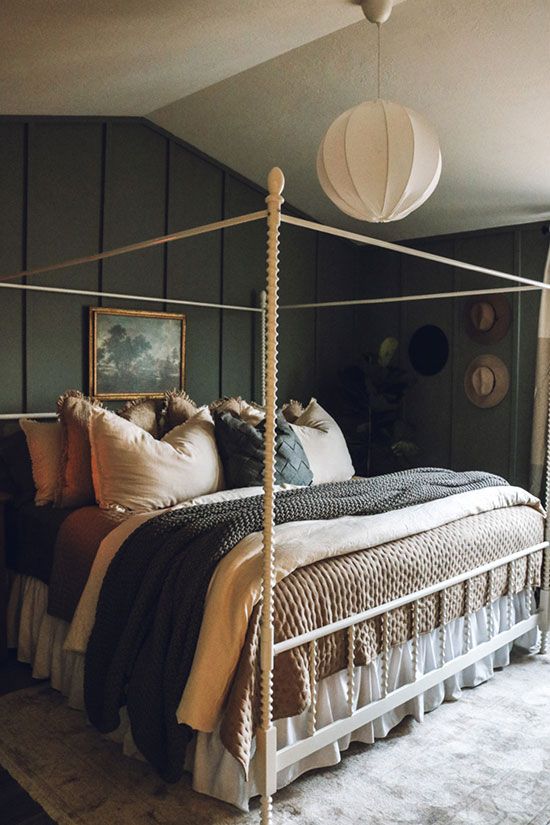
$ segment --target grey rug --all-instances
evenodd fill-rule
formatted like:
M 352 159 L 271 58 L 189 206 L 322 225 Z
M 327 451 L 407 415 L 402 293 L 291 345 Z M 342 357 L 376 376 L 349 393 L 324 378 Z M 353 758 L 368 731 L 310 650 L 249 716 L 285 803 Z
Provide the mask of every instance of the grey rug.
M 464 691 L 461 702 L 446 704 L 427 716 L 422 725 L 407 719 L 385 740 L 370 746 L 353 745 L 338 766 L 308 774 L 275 795 L 275 823 L 310 825 L 394 825 L 402 823 L 424 825 L 550 825 L 550 657 L 516 656 L 512 665 L 478 688 Z M 60 695 L 47 687 L 41 686 L 9 694 L 0 700 L 0 763 L 60 825 L 246 825 L 259 821 L 258 805 L 247 816 L 226 805 L 193 792 L 187 779 L 175 786 L 164 785 L 147 765 L 122 756 L 119 746 L 102 738 L 95 730 L 87 726 L 82 713 L 69 709 Z

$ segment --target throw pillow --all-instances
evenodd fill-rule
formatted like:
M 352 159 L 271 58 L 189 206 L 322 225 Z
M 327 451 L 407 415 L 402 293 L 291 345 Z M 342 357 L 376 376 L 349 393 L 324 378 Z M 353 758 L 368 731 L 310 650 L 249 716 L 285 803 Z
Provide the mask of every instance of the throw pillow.
M 303 412 L 294 423 L 289 425 L 298 437 L 303 447 L 313 474 L 313 484 L 350 480 L 354 474 L 354 469 L 346 442 L 342 432 L 336 421 L 313 398 Z
M 243 420 L 229 412 L 221 412 L 215 416 L 216 438 L 223 464 L 226 483 L 229 488 L 247 487 L 261 485 L 263 480 L 264 438 L 265 424 L 263 420 L 256 426 Z M 276 484 L 288 483 L 307 487 L 311 483 L 313 476 L 303 447 L 280 411 L 277 415 L 276 441 L 275 480 Z
M 194 497 L 218 491 L 223 488 L 223 471 L 215 440 L 213 420 L 207 408 L 203 406 L 187 421 L 171 430 L 161 440 L 157 440 L 138 426 L 104 409 L 93 410 L 90 424 L 90 437 L 92 452 L 92 469 L 96 499 L 102 508 L 133 511 L 143 511 L 167 508 Z
M 41 423 L 27 419 L 21 419 L 19 423 L 25 435 L 31 459 L 33 480 L 36 489 L 35 502 L 39 507 L 55 501 L 57 492 L 60 473 L 62 447 L 61 424 L 57 421 L 50 423 Z

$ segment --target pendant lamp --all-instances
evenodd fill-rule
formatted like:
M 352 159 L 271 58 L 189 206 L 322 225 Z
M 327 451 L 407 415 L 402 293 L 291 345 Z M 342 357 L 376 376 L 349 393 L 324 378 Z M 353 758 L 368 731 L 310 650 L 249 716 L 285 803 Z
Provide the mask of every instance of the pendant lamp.
M 324 192 L 339 209 L 352 217 L 374 223 L 395 221 L 403 218 L 422 205 L 434 191 L 440 178 L 442 162 L 438 138 L 434 130 L 422 115 L 397 103 L 380 99 L 380 25 L 388 19 L 392 6 L 392 0 L 365 0 L 361 5 L 367 18 L 378 25 L 378 100 L 364 102 L 341 114 L 329 127 L 320 144 L 317 159 L 317 173 Z

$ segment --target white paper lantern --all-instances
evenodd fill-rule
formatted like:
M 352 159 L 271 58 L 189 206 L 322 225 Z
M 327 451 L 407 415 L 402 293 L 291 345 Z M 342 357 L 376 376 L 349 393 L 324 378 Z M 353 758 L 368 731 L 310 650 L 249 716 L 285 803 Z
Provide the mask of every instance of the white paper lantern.
M 402 219 L 423 204 L 434 191 L 440 178 L 442 161 L 439 143 L 436 133 L 425 119 L 415 111 L 390 101 L 377 100 L 364 102 L 345 112 L 332 123 L 320 144 L 317 160 L 317 173 L 323 190 L 338 208 L 354 218 L 371 222 L 388 222 Z

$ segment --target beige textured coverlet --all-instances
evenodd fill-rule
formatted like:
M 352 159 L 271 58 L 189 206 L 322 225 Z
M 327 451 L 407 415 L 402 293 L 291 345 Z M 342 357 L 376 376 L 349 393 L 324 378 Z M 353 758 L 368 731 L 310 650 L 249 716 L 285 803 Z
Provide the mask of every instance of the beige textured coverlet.
M 321 560 L 314 565 L 297 569 L 276 586 L 274 596 L 274 628 L 277 642 L 390 601 L 543 541 L 543 517 L 534 508 L 519 506 L 476 515 L 388 544 L 342 556 Z M 260 684 L 258 660 L 260 626 L 258 604 L 253 613 L 237 671 L 222 718 L 221 735 L 225 747 L 248 770 L 253 735 L 260 722 Z M 274 672 L 274 719 L 289 717 L 302 713 L 309 705 L 311 697 L 308 664 L 307 645 L 276 656 Z M 347 667 L 347 638 L 344 630 L 318 640 L 317 679 L 322 679 Z M 382 652 L 380 617 L 358 625 L 355 638 L 354 665 L 365 665 Z M 412 607 L 406 606 L 390 612 L 388 625 L 390 645 L 399 645 L 412 638 Z M 419 612 L 419 633 L 429 633 L 440 625 L 439 597 L 435 594 L 422 600 Z M 461 584 L 447 590 L 446 606 L 447 622 L 465 614 L 465 586 Z M 478 609 L 488 602 L 488 575 L 482 575 L 473 580 L 470 592 L 470 612 Z M 511 589 L 515 594 L 527 586 L 527 561 L 517 561 Z M 493 577 L 493 600 L 508 592 L 508 571 L 498 568 Z M 535 555 L 533 583 L 540 584 L 541 552 Z

